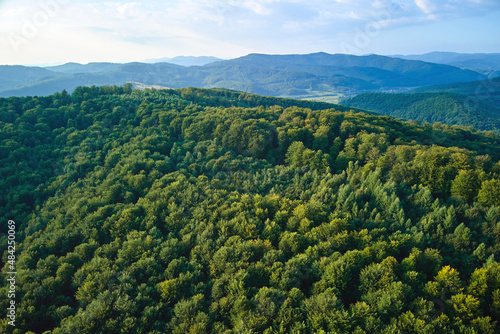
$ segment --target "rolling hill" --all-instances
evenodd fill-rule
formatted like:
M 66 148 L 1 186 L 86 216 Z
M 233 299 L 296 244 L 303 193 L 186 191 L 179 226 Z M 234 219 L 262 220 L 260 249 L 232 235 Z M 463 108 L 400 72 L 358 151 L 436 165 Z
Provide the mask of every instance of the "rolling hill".
M 466 96 L 470 98 L 472 103 L 481 102 L 496 107 L 500 107 L 500 77 L 490 79 L 471 82 L 464 82 L 441 85 L 437 85 L 427 86 L 415 89 L 412 91 L 417 93 L 430 92 L 446 92 L 458 94 Z
M 253 54 L 230 60 L 219 61 L 200 66 L 192 66 L 188 67 L 167 63 L 146 64 L 142 63 L 114 64 L 110 63 L 93 63 L 85 65 L 71 63 L 47 68 L 39 68 L 0 66 L 0 76 L 2 80 L 0 96 L 46 95 L 66 89 L 70 92 L 78 86 L 105 85 L 122 85 L 128 82 L 137 83 L 138 86 L 159 85 L 164 87 L 177 88 L 192 86 L 209 88 L 220 87 L 265 95 L 300 98 L 320 98 L 326 96 L 350 96 L 369 91 L 404 91 L 421 86 L 471 81 L 484 77 L 477 72 L 450 66 L 374 55 L 364 56 L 357 56 L 337 54 L 316 53 L 305 55 L 275 55 Z
M 365 93 L 343 101 L 345 105 L 374 111 L 383 114 L 408 120 L 415 120 L 432 123 L 440 122 L 445 124 L 454 125 L 471 126 L 481 130 L 500 131 L 500 78 L 470 82 L 428 86 L 415 89 L 409 93 L 401 94 L 377 93 Z
M 1 333 L 61 334 L 66 333 L 190 333 L 209 334 L 232 333 L 374 333 L 498 333 L 500 316 L 500 233 L 500 136 L 458 127 L 420 125 L 324 103 L 267 97 L 221 89 L 194 89 L 134 90 L 127 84 L 123 87 L 82 87 L 48 96 L 0 98 L 0 215 L 6 219 L 0 226 L 0 268 L 9 276 L 0 283 L 0 293 L 6 297 L 15 289 L 15 296 L 0 299 L 0 308 L 11 311 L 0 323 Z
M 358 95 L 350 99 L 341 102 L 345 105 L 373 111 L 386 115 L 407 120 L 417 120 L 421 122 L 440 123 L 451 125 L 472 126 L 477 129 L 500 132 L 500 109 L 479 101 L 472 101 L 467 96 L 451 93 L 437 92 L 435 93 L 415 93 L 401 94 L 379 93 L 366 93 Z

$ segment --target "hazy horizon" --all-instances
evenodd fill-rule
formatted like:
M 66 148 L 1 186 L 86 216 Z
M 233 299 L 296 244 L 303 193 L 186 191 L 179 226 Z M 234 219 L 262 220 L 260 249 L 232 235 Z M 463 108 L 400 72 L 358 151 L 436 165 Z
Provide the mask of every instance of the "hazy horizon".
M 168 3 L 157 1 L 123 1 L 99 2 L 76 0 L 30 0 L 22 2 L 11 0 L 0 0 L 0 64 L 37 65 L 45 66 L 74 62 L 85 64 L 91 62 L 111 62 L 120 63 L 157 58 L 181 56 L 212 56 L 226 59 L 235 58 L 252 53 L 279 54 L 305 54 L 317 52 L 334 53 L 396 55 L 422 54 L 435 51 L 466 53 L 500 53 L 500 41 L 491 37 L 500 35 L 500 2 L 492 0 L 466 0 L 459 3 L 455 1 L 409 0 L 394 1 L 386 0 L 353 1 L 337 0 L 328 2 L 317 0 L 226 0 L 204 1 L 184 0 Z
M 12 66 L 17 65 L 32 67 L 49 67 L 58 66 L 70 63 L 85 65 L 92 63 L 111 63 L 122 64 L 135 62 L 142 63 L 155 63 L 157 59 L 159 63 L 160 62 L 169 62 L 162 59 L 168 58 L 172 59 L 180 57 L 191 57 L 195 58 L 206 57 L 215 57 L 210 55 L 193 56 L 185 55 L 179 55 L 171 57 L 163 57 L 148 59 L 144 59 L 124 61 L 95 61 L 83 62 L 67 61 L 52 63 L 44 63 L 22 64 L 0 64 L 0 66 L 4 65 L 8 65 Z M 419 54 L 376 54 L 372 53 L 359 55 L 356 56 L 362 56 L 377 55 L 389 57 L 396 57 L 401 56 L 401 57 L 422 55 L 430 53 L 438 53 L 442 52 L 451 53 L 456 53 L 452 51 L 431 51 L 431 52 Z M 457 53 L 458 54 L 487 54 L 489 55 L 500 54 L 500 52 L 484 53 L 480 52 L 470 53 Z M 230 57 L 222 58 L 216 57 L 222 60 L 229 60 L 238 58 L 243 57 L 250 54 L 246 54 L 241 56 L 229 58 Z M 272 55 L 292 55 L 290 54 L 269 54 Z M 302 53 L 304 54 L 295 53 L 298 55 L 306 55 L 311 53 Z M 317 53 L 325 52 L 323 51 L 318 51 Z

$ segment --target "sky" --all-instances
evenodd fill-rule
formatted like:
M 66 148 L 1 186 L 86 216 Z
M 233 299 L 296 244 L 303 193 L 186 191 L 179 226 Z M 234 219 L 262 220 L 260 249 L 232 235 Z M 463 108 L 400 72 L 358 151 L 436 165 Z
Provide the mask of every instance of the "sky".
M 213 56 L 226 59 L 253 53 L 280 54 L 303 54 L 315 52 L 388 55 L 401 54 L 420 54 L 435 51 L 445 51 L 469 53 L 500 53 L 500 0 L 239 0 L 93 1 L 71 0 L 0 0 L 0 65 L 50 65 L 72 62 L 84 63 L 101 61 L 114 62 L 125 62 L 177 56 Z

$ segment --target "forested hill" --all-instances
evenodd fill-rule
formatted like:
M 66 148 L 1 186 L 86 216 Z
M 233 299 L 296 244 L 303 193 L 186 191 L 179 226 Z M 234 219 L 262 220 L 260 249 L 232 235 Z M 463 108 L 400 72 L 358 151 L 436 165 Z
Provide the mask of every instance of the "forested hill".
M 49 96 L 0 99 L 0 147 L 2 231 L 1 243 L 3 273 L 12 265 L 16 266 L 15 327 L 3 316 L 0 322 L 2 333 L 455 333 L 497 333 L 500 329 L 500 247 L 500 137 L 490 132 L 475 132 L 459 127 L 422 125 L 311 102 L 274 99 L 231 91 L 187 88 L 175 90 L 133 90 L 127 87 L 86 87 Z M 9 262 L 6 232 L 7 218 L 16 221 L 15 263 Z M 1 295 L 6 296 L 9 282 L 2 280 Z M 7 310 L 9 299 L 1 298 L 0 309 Z
M 469 82 L 464 82 L 441 85 L 435 85 L 418 88 L 412 91 L 416 93 L 433 92 L 444 92 L 458 94 L 470 97 L 472 104 L 477 104 L 475 101 L 487 104 L 493 106 L 500 107 L 500 76 L 492 79 Z
M 139 88 L 147 86 L 160 86 L 166 88 L 179 88 L 192 86 L 210 88 L 216 87 L 231 89 L 264 95 L 302 98 L 311 97 L 336 99 L 340 96 L 350 96 L 369 91 L 400 91 L 422 86 L 472 81 L 487 77 L 477 72 L 447 65 L 428 63 L 420 61 L 400 59 L 376 55 L 358 56 L 343 54 L 329 54 L 321 52 L 302 55 L 276 55 L 252 54 L 235 59 L 218 61 L 199 66 L 186 67 L 164 62 L 149 64 L 133 62 L 124 64 L 110 63 L 90 63 L 86 65 L 72 63 L 44 68 L 17 66 L 0 66 L 0 97 L 36 95 L 40 96 L 52 94 L 66 89 L 70 92 L 78 86 L 105 85 L 122 85 L 131 81 Z
M 386 93 L 367 93 L 358 95 L 347 100 L 341 102 L 345 105 L 374 111 L 378 113 L 407 120 L 417 120 L 421 122 L 428 122 L 432 124 L 438 122 L 450 125 L 472 126 L 477 129 L 500 132 L 500 108 L 486 102 L 477 98 L 453 93 L 443 92 L 429 93 L 394 94 Z

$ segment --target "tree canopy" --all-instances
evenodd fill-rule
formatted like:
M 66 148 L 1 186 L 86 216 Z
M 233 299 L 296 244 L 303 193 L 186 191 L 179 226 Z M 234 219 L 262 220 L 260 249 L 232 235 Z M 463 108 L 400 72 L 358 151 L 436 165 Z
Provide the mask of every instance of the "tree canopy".
M 5 317 L 0 321 L 1 330 L 8 333 L 455 333 L 494 333 L 500 331 L 500 243 L 500 137 L 492 133 L 442 125 L 423 125 L 312 102 L 287 100 L 216 89 L 138 90 L 116 87 L 80 87 L 70 95 L 64 91 L 53 96 L 0 99 L 1 217 L 5 217 L 0 238 L 3 272 L 8 271 L 7 218 L 16 221 L 16 327 L 9 326 Z M 9 284 L 4 280 L 0 291 L 6 296 Z M 0 306 L 5 311 L 10 300 L 1 298 Z

